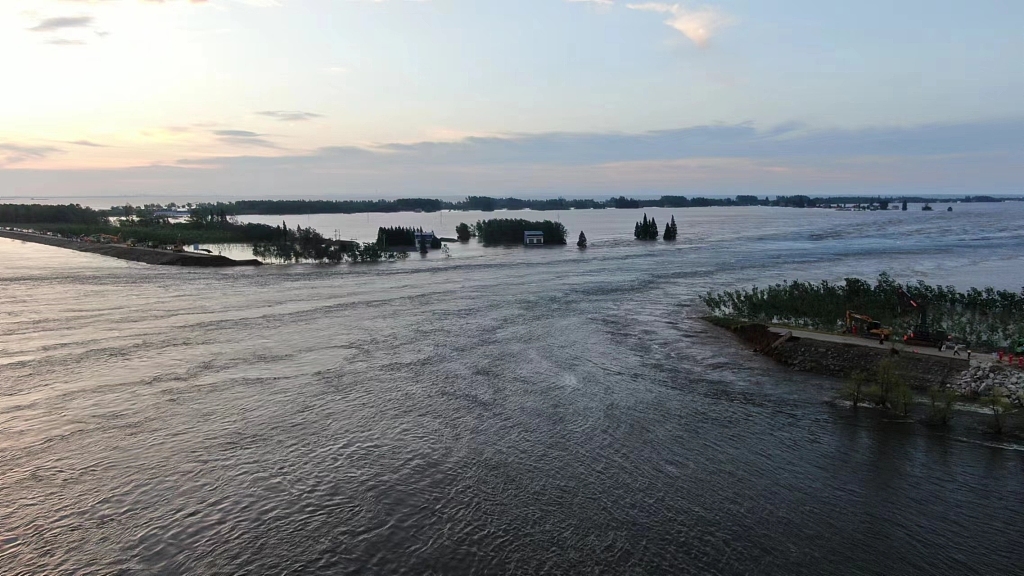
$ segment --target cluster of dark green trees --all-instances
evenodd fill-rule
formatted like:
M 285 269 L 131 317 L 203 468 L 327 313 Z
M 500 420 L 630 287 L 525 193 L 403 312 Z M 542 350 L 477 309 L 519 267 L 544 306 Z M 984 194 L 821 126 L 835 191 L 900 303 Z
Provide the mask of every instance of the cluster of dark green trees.
M 400 260 L 408 256 L 407 252 L 394 252 L 377 242 L 365 243 L 332 240 L 325 237 L 312 228 L 308 227 L 304 229 L 298 226 L 293 230 L 288 229 L 287 224 L 283 223 L 274 229 L 278 236 L 271 241 L 255 243 L 253 247 L 253 255 L 263 260 L 275 262 L 312 262 L 316 263 L 369 262 Z
M 673 215 L 670 220 L 670 223 L 666 227 L 664 232 L 663 239 L 667 241 L 672 241 L 676 240 L 678 233 L 678 229 Z
M 485 244 L 495 245 L 502 244 L 522 244 L 524 240 L 524 234 L 528 231 L 539 231 L 543 233 L 545 244 L 567 244 L 567 229 L 559 222 L 545 221 L 529 221 L 522 219 L 491 219 L 484 221 L 478 221 L 474 226 L 475 235 Z M 461 223 L 456 229 L 456 233 L 461 241 L 466 230 Z
M 379 227 L 376 243 L 383 248 L 388 247 L 416 247 L 416 233 L 424 234 L 423 228 L 401 227 Z M 442 246 L 442 241 L 435 235 L 433 235 L 430 243 L 429 248 L 434 249 L 440 249 Z
M 475 229 L 470 227 L 467 223 L 461 223 L 457 225 L 455 230 L 458 241 L 463 242 L 468 242 L 475 234 Z
M 376 242 L 382 246 L 398 246 L 409 247 L 416 245 L 415 236 L 416 231 L 414 228 L 400 227 L 379 227 Z
M 0 204 L 0 223 L 14 227 L 22 225 L 42 223 L 55 224 L 99 225 L 108 222 L 102 212 L 76 204 L 61 205 L 19 204 Z
M 642 221 L 637 222 L 635 226 L 634 233 L 635 238 L 642 240 L 657 240 L 659 236 L 659 230 L 653 216 L 649 221 L 645 212 Z M 678 230 L 673 214 L 669 224 L 665 227 L 663 239 L 667 241 L 677 240 Z
M 658 240 L 659 236 L 659 229 L 653 217 L 649 221 L 645 212 L 642 221 L 636 222 L 634 234 L 635 238 L 642 240 Z
M 912 328 L 920 319 L 920 310 L 902 307 L 896 292 L 900 285 L 888 273 L 882 273 L 873 283 L 859 278 L 846 278 L 843 283 L 793 281 L 780 283 L 764 288 L 738 289 L 706 294 L 700 298 L 713 315 L 746 321 L 782 324 L 831 331 L 839 329 L 844 323 L 847 310 L 869 315 L 900 334 Z M 971 288 L 962 292 L 951 286 L 933 286 L 920 281 L 902 286 L 916 302 L 927 308 L 929 322 L 933 329 L 940 329 L 970 343 L 976 349 L 996 349 L 1012 346 L 1024 337 L 1024 292 Z

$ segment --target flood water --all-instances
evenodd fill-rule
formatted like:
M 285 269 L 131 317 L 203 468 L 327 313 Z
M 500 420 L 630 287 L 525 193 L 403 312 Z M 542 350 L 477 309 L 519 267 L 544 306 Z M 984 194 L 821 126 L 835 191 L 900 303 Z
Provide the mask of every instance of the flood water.
M 807 574 L 1023 574 L 1024 563 L 1024 446 L 983 435 L 964 424 L 942 432 L 833 404 L 837 381 L 795 373 L 770 363 L 697 319 L 701 292 L 792 279 L 833 280 L 887 270 L 900 280 L 1019 289 L 1024 282 L 1024 202 L 995 205 L 956 205 L 954 211 L 862 213 L 764 208 L 650 210 L 662 228 L 673 212 L 680 227 L 677 243 L 641 243 L 631 238 L 637 210 L 542 213 L 267 216 L 249 220 L 315 227 L 326 235 L 371 240 L 380 225 L 418 225 L 449 236 L 458 222 L 496 216 L 560 219 L 570 231 L 570 246 L 533 249 L 452 245 L 450 258 L 438 252 L 381 265 L 278 265 L 253 269 L 207 270 L 154 267 L 0 238 L 0 574 Z M 572 245 L 581 228 L 591 241 L 585 252 Z

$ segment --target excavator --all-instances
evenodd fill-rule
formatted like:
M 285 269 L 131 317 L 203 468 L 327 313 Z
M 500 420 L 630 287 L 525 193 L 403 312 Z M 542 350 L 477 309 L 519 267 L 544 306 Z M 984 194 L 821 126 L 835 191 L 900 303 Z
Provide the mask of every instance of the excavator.
M 869 316 L 857 313 L 847 309 L 846 316 L 846 333 L 857 334 L 867 337 L 889 340 L 892 334 L 892 330 L 888 328 L 884 328 L 880 322 L 874 320 Z
M 933 346 L 937 348 L 950 338 L 945 331 L 937 330 L 931 330 L 928 321 L 927 306 L 924 302 L 918 303 L 901 287 L 897 287 L 897 296 L 901 314 L 905 311 L 915 311 L 920 314 L 918 322 L 903 338 L 904 343 L 911 345 Z

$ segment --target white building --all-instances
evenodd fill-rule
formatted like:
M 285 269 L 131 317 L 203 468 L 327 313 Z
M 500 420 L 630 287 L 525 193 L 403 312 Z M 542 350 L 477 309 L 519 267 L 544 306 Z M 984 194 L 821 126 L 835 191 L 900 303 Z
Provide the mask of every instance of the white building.
M 429 232 L 414 232 L 415 240 L 415 245 L 418 247 L 424 241 L 429 247 L 436 237 L 433 231 Z
M 543 232 L 539 231 L 525 231 L 524 234 L 524 244 L 527 246 L 538 246 L 544 244 L 544 236 Z

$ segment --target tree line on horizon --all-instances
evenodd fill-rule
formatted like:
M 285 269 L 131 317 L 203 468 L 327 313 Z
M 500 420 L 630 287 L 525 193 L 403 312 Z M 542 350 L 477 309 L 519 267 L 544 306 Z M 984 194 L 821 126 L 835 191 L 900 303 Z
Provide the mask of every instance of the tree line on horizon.
M 754 206 L 803 208 L 842 205 L 882 205 L 897 204 L 905 200 L 922 203 L 963 202 L 999 202 L 1012 199 L 987 196 L 968 196 L 956 198 L 858 196 L 812 197 L 804 195 L 765 197 L 746 195 L 724 198 L 690 197 L 675 195 L 664 195 L 655 199 L 637 199 L 619 195 L 605 200 L 556 198 L 552 199 L 523 199 L 507 197 L 470 196 L 458 201 L 423 198 L 409 198 L 389 200 L 314 200 L 292 199 L 266 200 L 242 200 L 184 205 L 189 208 L 212 209 L 230 216 L 249 215 L 291 215 L 419 212 L 432 213 L 444 210 L 461 211 L 533 210 L 542 211 L 582 209 L 629 209 Z M 147 204 L 144 209 L 157 210 L 181 208 L 178 204 L 170 203 L 165 206 L 158 204 Z M 123 216 L 123 207 L 115 206 L 104 212 L 108 216 Z

